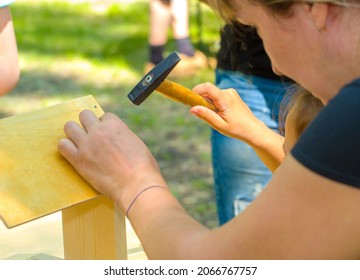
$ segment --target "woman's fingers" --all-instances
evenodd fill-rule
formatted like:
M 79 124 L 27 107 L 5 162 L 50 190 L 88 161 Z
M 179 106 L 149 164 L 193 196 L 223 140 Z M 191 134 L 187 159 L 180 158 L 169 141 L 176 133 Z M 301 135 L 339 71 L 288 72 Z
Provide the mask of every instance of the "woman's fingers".
M 83 126 L 82 128 L 78 123 L 71 121 L 67 122 L 64 127 L 64 132 L 68 138 L 61 139 L 58 144 L 58 148 L 60 152 L 68 161 L 74 165 L 77 160 L 78 160 L 79 156 L 79 150 L 78 148 L 83 140 L 87 137 L 87 132 L 91 130 L 91 128 L 98 124 L 99 120 L 93 112 L 89 110 L 85 110 L 80 113 L 79 118 L 81 123 Z
M 86 137 L 88 132 L 100 122 L 99 118 L 91 111 L 89 110 L 85 110 L 80 113 L 79 118 L 81 123 L 83 127 L 82 127 L 78 124 L 76 122 L 72 121 L 67 122 L 64 127 L 64 131 L 67 137 L 68 137 L 77 147 L 80 142 L 80 141 Z
M 220 91 L 216 86 L 209 82 L 208 82 L 197 85 L 193 89 L 193 91 L 205 98 L 212 100 L 213 102 L 218 99 L 218 97 L 220 93 Z
M 99 118 L 91 111 L 89 110 L 85 110 L 81 112 L 79 116 L 80 121 L 86 131 L 88 132 L 89 130 L 100 122 Z
M 219 112 L 223 112 L 227 110 L 232 104 L 230 97 L 233 98 L 235 92 L 237 99 L 238 97 L 237 93 L 232 89 L 222 90 L 221 90 L 210 82 L 200 84 L 194 87 L 193 90 L 195 92 L 202 96 L 204 98 L 211 100 L 213 103 L 217 108 Z
M 86 136 L 86 132 L 82 127 L 81 129 L 80 125 L 75 122 L 71 121 L 70 121 L 66 123 L 64 127 L 64 131 L 67 137 L 77 146 L 78 146 L 78 144 L 81 140 L 83 138 Z
M 58 149 L 61 155 L 66 159 L 73 165 L 77 162 L 78 158 L 79 158 L 78 149 L 74 143 L 69 139 L 68 138 L 64 138 L 60 140 L 58 144 Z
M 195 106 L 190 109 L 190 113 L 191 113 L 201 119 L 208 123 L 209 125 L 218 130 L 222 129 L 223 127 L 227 125 L 226 121 L 220 116 L 215 112 L 212 110 L 202 106 Z

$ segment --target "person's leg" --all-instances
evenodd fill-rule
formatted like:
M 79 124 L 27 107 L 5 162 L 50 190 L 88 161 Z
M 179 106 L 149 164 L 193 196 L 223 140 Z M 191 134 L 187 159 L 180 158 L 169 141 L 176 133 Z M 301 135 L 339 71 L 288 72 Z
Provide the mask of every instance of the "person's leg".
M 150 0 L 150 22 L 149 45 L 149 62 L 147 62 L 144 69 L 144 73 L 147 73 L 164 58 L 165 47 L 168 39 L 168 28 L 171 22 L 173 31 L 173 37 L 175 41 L 177 50 L 181 57 L 180 63 L 173 69 L 169 75 L 169 78 L 176 78 L 187 77 L 195 74 L 197 70 L 208 66 L 208 59 L 202 52 L 195 50 L 189 35 L 189 19 L 188 0 Z
M 158 64 L 163 58 L 164 49 L 168 39 L 168 30 L 171 20 L 171 9 L 170 0 L 150 0 L 149 4 L 150 12 L 150 28 L 148 40 L 149 42 L 149 48 L 150 56 L 149 61 L 154 65 Z
M 178 39 L 185 38 L 189 37 L 189 15 L 188 4 L 188 0 L 171 0 L 170 3 L 172 17 L 172 21 L 173 35 L 175 39 Z
M 224 224 L 235 216 L 249 205 L 261 191 L 271 177 L 271 173 L 258 157 L 253 149 L 248 145 L 241 141 L 227 137 L 212 129 L 211 141 L 212 147 L 212 157 L 214 176 L 214 186 L 218 211 L 219 223 Z M 270 128 L 277 130 L 277 124 L 272 117 L 277 118 L 277 109 L 285 92 L 285 88 L 281 82 L 257 77 L 245 76 L 235 72 L 218 70 L 217 68 L 216 73 L 216 84 L 220 89 L 233 88 L 238 91 L 241 97 L 259 119 L 260 119 Z
M 188 0 L 172 0 L 171 3 L 172 18 L 172 22 L 173 36 L 175 40 L 178 52 L 185 55 L 190 57 L 194 56 L 195 51 L 189 36 L 189 15 Z

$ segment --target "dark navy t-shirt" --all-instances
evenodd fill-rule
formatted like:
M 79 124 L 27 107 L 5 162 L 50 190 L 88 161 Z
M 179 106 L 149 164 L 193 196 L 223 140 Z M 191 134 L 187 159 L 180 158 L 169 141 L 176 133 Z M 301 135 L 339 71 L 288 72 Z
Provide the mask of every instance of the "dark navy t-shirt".
M 292 155 L 302 164 L 313 171 L 321 175 L 333 180 L 360 188 L 360 78 L 359 78 L 343 88 L 322 110 L 312 123 L 308 126 L 291 152 Z

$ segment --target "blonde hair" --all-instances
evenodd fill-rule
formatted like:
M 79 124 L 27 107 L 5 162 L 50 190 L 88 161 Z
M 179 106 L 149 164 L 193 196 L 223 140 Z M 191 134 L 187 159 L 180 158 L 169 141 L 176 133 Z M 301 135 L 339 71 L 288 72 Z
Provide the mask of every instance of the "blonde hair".
M 295 136 L 298 138 L 309 124 L 316 116 L 324 106 L 320 100 L 314 96 L 308 91 L 302 87 L 298 86 L 293 92 L 289 92 L 284 98 L 280 107 L 279 122 L 279 129 L 281 134 L 285 136 L 285 121 L 290 112 L 291 112 L 292 121 L 291 126 L 294 131 Z

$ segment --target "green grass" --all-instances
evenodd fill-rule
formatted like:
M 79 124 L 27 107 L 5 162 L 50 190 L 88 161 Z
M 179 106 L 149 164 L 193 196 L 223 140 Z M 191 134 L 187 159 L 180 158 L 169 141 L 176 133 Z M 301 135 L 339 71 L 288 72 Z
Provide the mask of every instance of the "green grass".
M 188 113 L 188 107 L 169 100 L 156 93 L 152 94 L 141 106 L 134 106 L 127 100 L 127 94 L 141 78 L 148 53 L 147 43 L 148 29 L 148 1 L 135 1 L 127 3 L 112 3 L 108 0 L 100 11 L 97 6 L 85 2 L 75 3 L 64 1 L 38 1 L 29 0 L 15 2 L 11 7 L 17 38 L 22 72 L 20 81 L 15 90 L 1 98 L 0 117 L 18 114 L 85 95 L 93 95 L 105 111 L 110 111 L 118 115 L 147 143 L 157 159 L 164 175 L 167 179 L 172 190 L 191 215 L 211 228 L 217 224 L 216 213 L 212 183 L 212 178 L 209 136 L 209 127 Z M 202 5 L 202 25 L 199 27 L 196 1 L 191 1 L 191 36 L 196 46 L 208 55 L 213 57 L 219 35 L 218 31 L 222 22 L 206 7 Z M 199 83 L 214 80 L 213 69 L 202 69 L 196 76 L 176 81 L 190 88 Z M 171 51 L 175 44 L 170 39 L 167 49 Z

